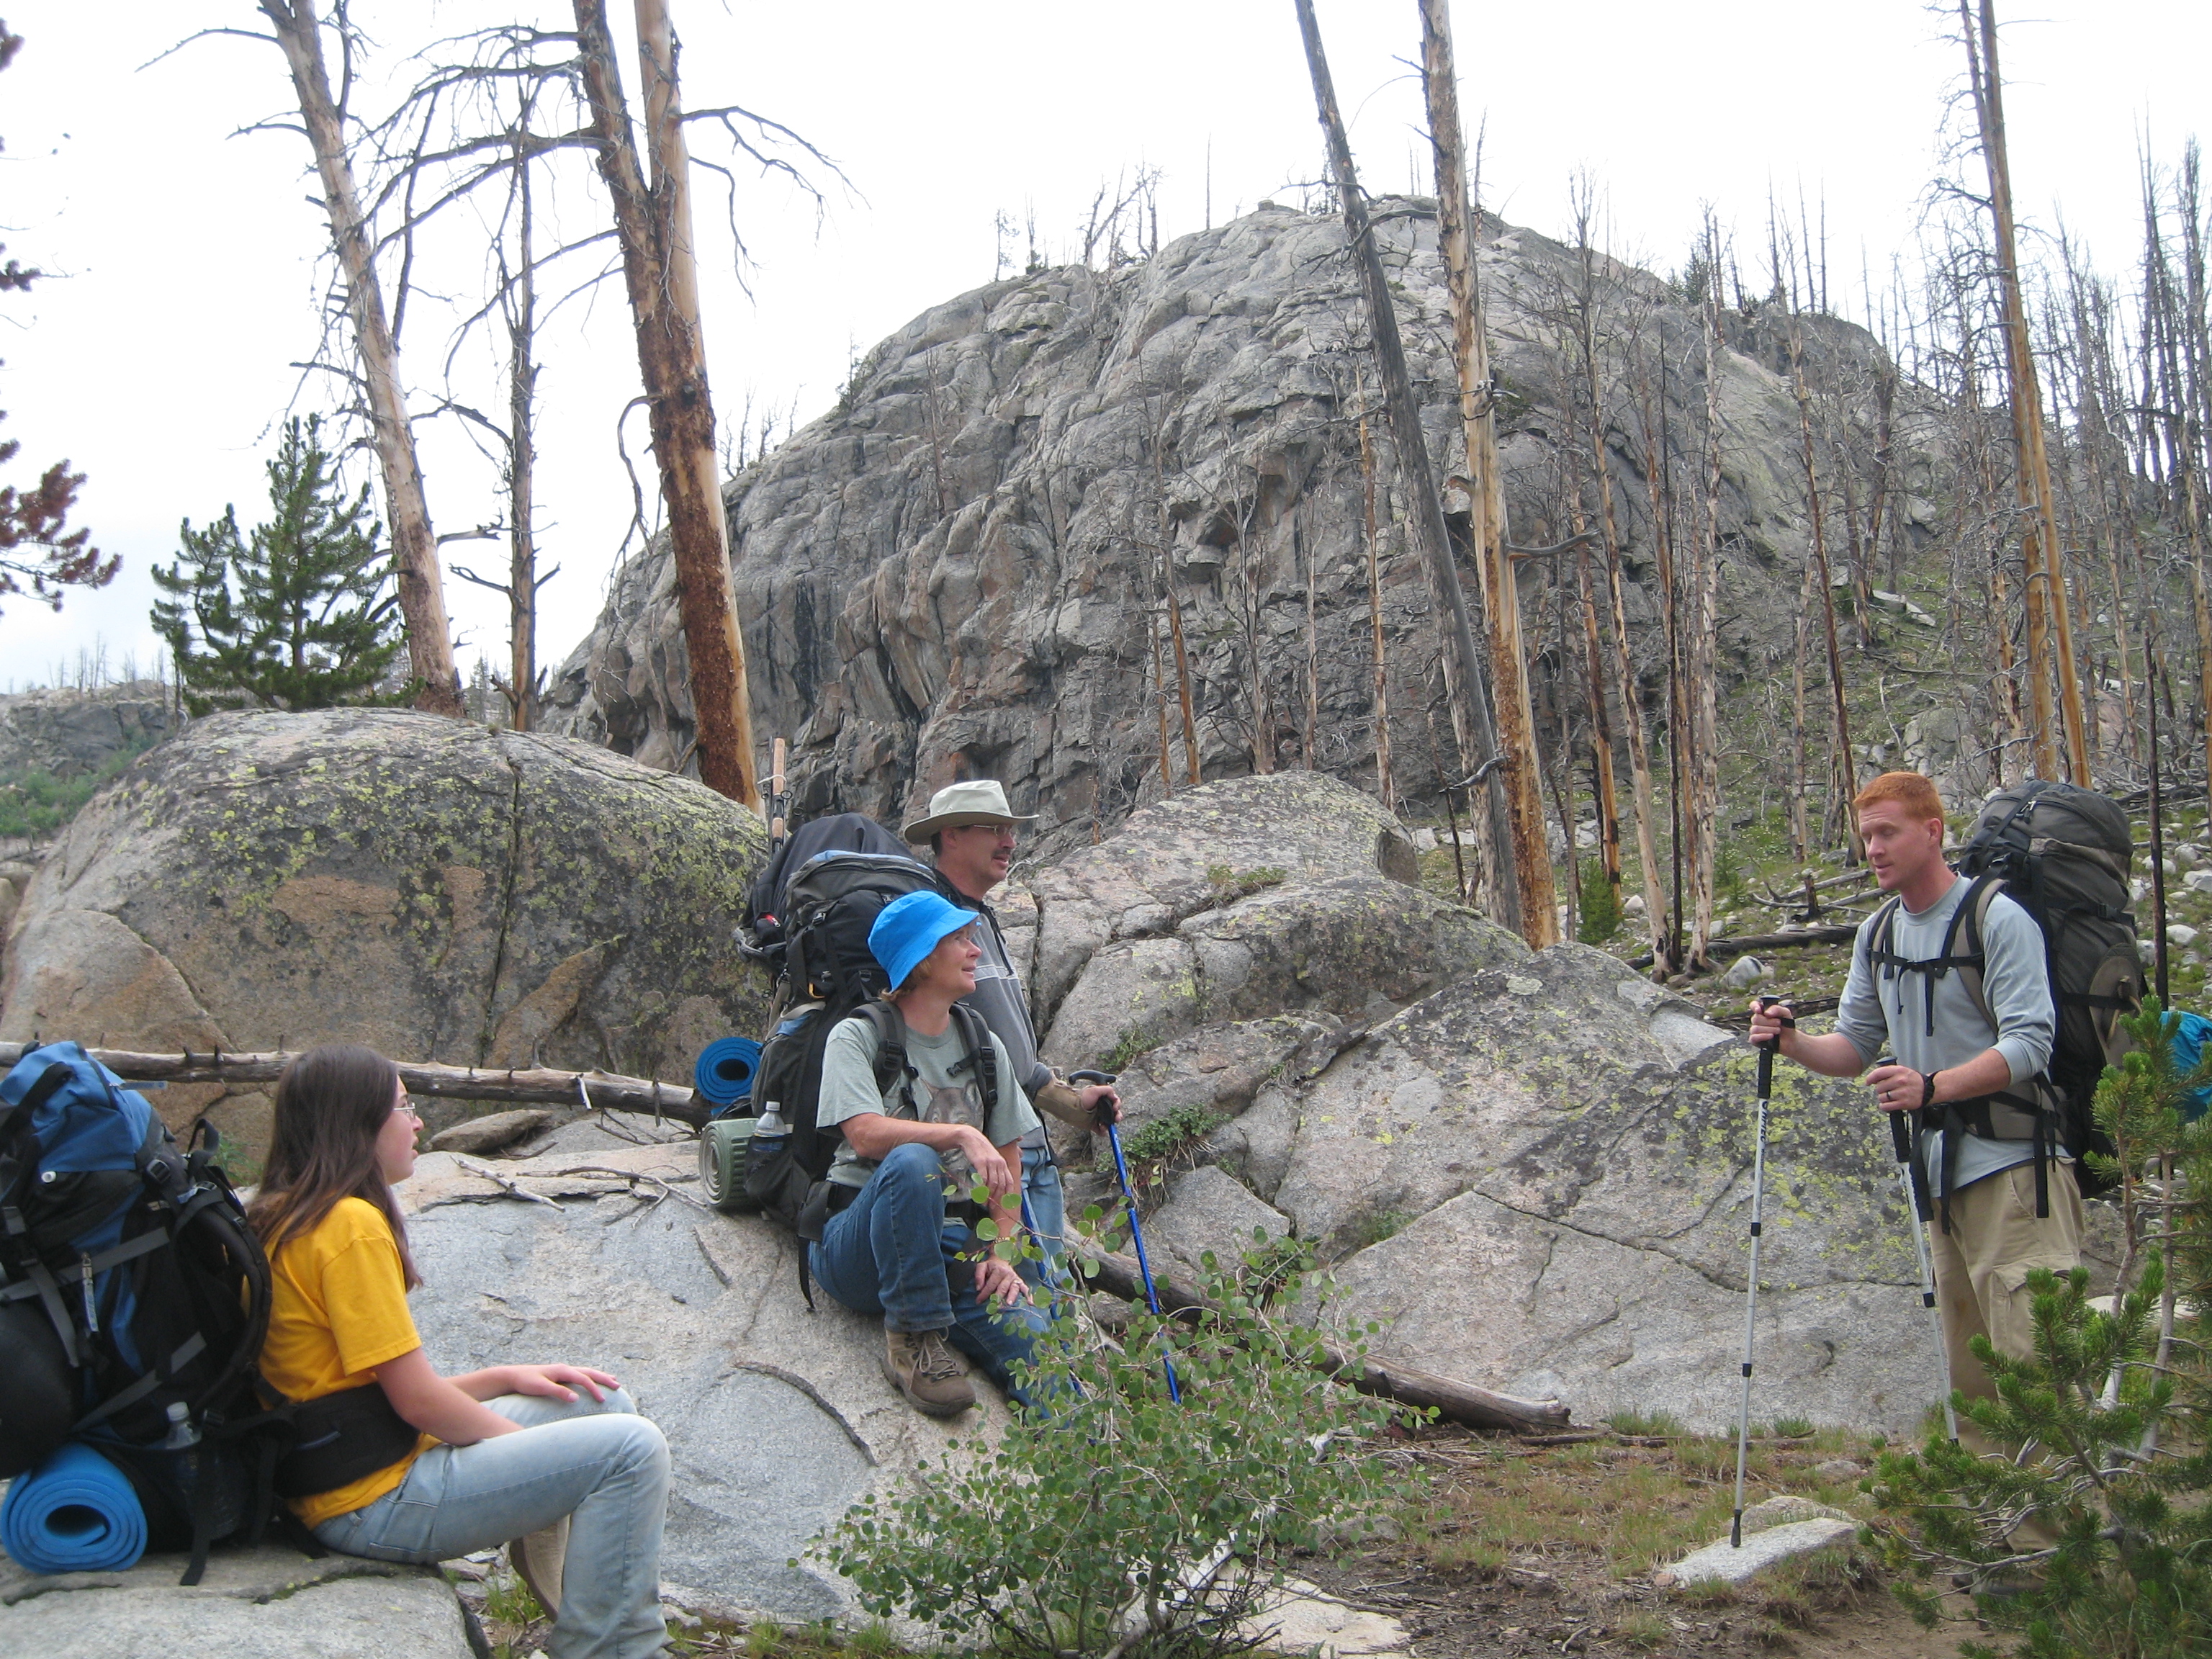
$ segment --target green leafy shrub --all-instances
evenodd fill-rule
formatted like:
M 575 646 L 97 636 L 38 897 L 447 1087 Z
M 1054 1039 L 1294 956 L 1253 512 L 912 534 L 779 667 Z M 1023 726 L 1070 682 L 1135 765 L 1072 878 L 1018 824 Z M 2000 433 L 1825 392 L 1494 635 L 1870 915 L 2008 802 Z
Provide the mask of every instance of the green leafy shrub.
M 1273 1318 L 1230 1280 L 1212 1283 L 1219 1305 L 1195 1328 L 1135 1313 L 1121 1346 L 1086 1343 L 1073 1317 L 1056 1321 L 1027 1370 L 1030 1391 L 1056 1402 L 1050 1419 L 1015 1421 L 994 1452 L 970 1443 L 944 1466 L 924 1468 L 911 1492 L 864 1499 L 823 1547 L 872 1614 L 909 1617 L 1012 1659 L 1114 1654 L 1123 1659 L 1193 1659 L 1250 1650 L 1255 1642 L 1239 1629 L 1282 1579 L 1286 1554 L 1318 1546 L 1318 1529 L 1411 1498 L 1406 1480 L 1383 1472 L 1364 1443 L 1384 1425 L 1389 1409 L 1327 1379 L 1319 1333 Z M 1170 1365 L 1182 1401 L 1170 1396 Z
M 1623 918 L 1619 888 L 1608 878 L 1601 860 L 1589 860 L 1582 864 L 1578 884 L 1578 939 L 1588 945 L 1601 945 L 1613 938 L 1620 929 Z
M 1193 1103 L 1174 1108 L 1153 1121 L 1127 1133 L 1122 1141 L 1125 1158 L 1133 1164 L 1167 1163 L 1197 1152 L 1209 1133 L 1226 1121 L 1220 1115 Z
M 2123 1023 L 2137 1046 L 2099 1085 L 2096 1112 L 2120 1156 L 2095 1161 L 2119 1177 L 2124 1234 L 2119 1294 L 2111 1314 L 2091 1306 L 2087 1270 L 2029 1274 L 2036 1352 L 2031 1359 L 2002 1357 L 1980 1338 L 1973 1348 L 1989 1370 L 1998 1398 L 1953 1404 L 1996 1443 L 2033 1449 L 2021 1458 L 1980 1456 L 1932 1431 L 1920 1451 L 1884 1454 L 1874 1489 L 1887 1516 L 1878 1532 L 1888 1560 L 1927 1579 L 1948 1571 L 1976 1590 L 1984 1624 L 2021 1638 L 2013 1653 L 2040 1659 L 2091 1653 L 2121 1659 L 2174 1659 L 2212 1649 L 2212 1370 L 2207 1364 L 2212 1285 L 2212 1118 L 2184 1122 L 2184 1100 L 2212 1079 L 2212 1060 L 2183 1073 L 2173 1063 L 2169 1042 L 2179 1020 L 2151 1000 Z M 2056 1543 L 2014 1553 L 2014 1528 L 2031 1517 Z M 1928 1625 L 1936 1620 L 1936 1593 L 1905 1584 L 1899 1594 Z M 2003 1650 L 1970 1642 L 1960 1651 L 1988 1658 Z

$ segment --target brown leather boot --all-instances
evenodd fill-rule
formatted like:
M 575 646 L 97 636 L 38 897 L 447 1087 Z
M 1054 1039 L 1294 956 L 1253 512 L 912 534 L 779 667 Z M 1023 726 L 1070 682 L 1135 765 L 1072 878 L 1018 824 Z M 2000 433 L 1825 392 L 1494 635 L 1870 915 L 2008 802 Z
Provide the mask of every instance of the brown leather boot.
M 563 1585 L 565 1559 L 572 1516 L 563 1516 L 551 1526 L 510 1541 L 507 1547 L 511 1567 L 522 1578 L 547 1615 L 557 1619 Z
M 887 1330 L 883 1369 L 886 1377 L 917 1410 L 933 1416 L 951 1417 L 976 1404 L 975 1392 L 968 1379 L 966 1364 L 951 1350 L 944 1331 L 902 1332 Z

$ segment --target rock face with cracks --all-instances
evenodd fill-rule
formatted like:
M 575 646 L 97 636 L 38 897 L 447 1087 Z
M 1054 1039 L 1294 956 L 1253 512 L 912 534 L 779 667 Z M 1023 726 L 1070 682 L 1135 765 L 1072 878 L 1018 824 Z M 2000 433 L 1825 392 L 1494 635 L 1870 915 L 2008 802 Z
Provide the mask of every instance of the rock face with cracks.
M 1373 450 L 1392 746 L 1399 788 L 1422 799 L 1483 758 L 1457 756 L 1432 684 L 1438 636 L 1367 346 L 1368 325 L 1339 218 L 1273 204 L 1103 271 L 1066 266 L 1010 277 L 933 306 L 872 349 L 836 407 L 726 484 L 733 580 L 761 730 L 789 735 L 797 811 L 860 810 L 888 819 L 960 775 L 1001 778 L 1045 847 L 1065 852 L 1163 793 L 1157 697 L 1170 704 L 1168 769 L 1187 776 L 1167 592 L 1175 593 L 1189 665 L 1199 764 L 1207 778 L 1305 764 L 1376 787 L 1362 415 Z M 1774 314 L 1729 312 L 1719 363 L 1722 674 L 1764 674 L 1770 652 L 1787 652 L 1809 538 L 1784 333 Z M 1489 218 L 1480 236 L 1510 540 L 1535 547 L 1566 537 L 1555 483 L 1563 448 L 1586 447 L 1565 323 L 1583 273 L 1577 250 Z M 546 698 L 550 725 L 661 765 L 678 763 L 695 729 L 671 556 L 664 538 L 621 568 L 596 629 L 557 671 Z M 1432 203 L 1379 200 L 1375 222 L 1437 476 L 1465 473 L 1446 289 Z M 1626 599 L 1638 668 L 1654 690 L 1664 680 L 1642 418 L 1628 406 L 1612 413 L 1603 454 L 1628 555 Z M 1592 277 L 1602 322 L 1675 362 L 1699 361 L 1698 308 L 1658 276 L 1598 256 Z M 1814 317 L 1803 324 L 1813 374 L 1870 386 L 1881 358 L 1875 340 L 1848 323 Z M 1896 414 L 1899 531 L 1914 537 L 1936 520 L 1909 396 Z M 1694 375 L 1650 375 L 1674 433 L 1697 429 L 1705 390 Z M 1521 573 L 1533 606 L 1546 577 L 1534 560 Z M 1445 508 L 1463 527 L 1467 499 L 1449 490 Z M 1319 716 L 1306 732 L 1309 662 Z
M 91 1045 L 152 1050 L 265 1050 L 339 1039 L 364 1042 L 395 1057 L 497 1067 L 533 1063 L 687 1079 L 696 1050 L 715 1036 L 758 1030 L 769 988 L 732 950 L 728 938 L 766 839 L 757 817 L 698 785 L 585 744 L 392 710 L 219 714 L 150 752 L 84 809 L 32 880 L 9 927 L 0 994 L 0 1040 L 70 1036 Z M 173 1127 L 204 1110 L 253 1158 L 266 1132 L 266 1096 L 211 1085 L 171 1087 L 150 1097 Z

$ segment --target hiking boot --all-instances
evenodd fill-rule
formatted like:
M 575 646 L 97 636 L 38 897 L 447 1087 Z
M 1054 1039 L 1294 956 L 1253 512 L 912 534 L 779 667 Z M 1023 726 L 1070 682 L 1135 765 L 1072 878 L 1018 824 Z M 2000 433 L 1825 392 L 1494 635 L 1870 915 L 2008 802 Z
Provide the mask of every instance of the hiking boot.
M 511 1567 L 523 1580 L 548 1617 L 558 1618 L 571 1516 L 564 1516 L 551 1526 L 510 1541 L 507 1547 Z
M 933 1416 L 951 1417 L 976 1404 L 975 1392 L 968 1379 L 966 1364 L 950 1348 L 945 1331 L 902 1332 L 887 1330 L 883 1370 L 886 1377 L 916 1409 Z

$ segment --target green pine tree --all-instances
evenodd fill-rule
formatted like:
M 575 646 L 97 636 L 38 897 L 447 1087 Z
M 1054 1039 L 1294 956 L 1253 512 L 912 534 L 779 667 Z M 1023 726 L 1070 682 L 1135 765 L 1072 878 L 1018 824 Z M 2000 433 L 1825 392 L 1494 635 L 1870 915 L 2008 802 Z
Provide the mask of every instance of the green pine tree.
M 2008 1359 L 1975 1339 L 2000 1398 L 1957 1405 L 1998 1443 L 2029 1449 L 2021 1458 L 1978 1457 L 1932 1432 L 1920 1452 L 1887 1455 L 1872 1486 L 1889 1516 L 1875 1528 L 1893 1563 L 1929 1579 L 1945 1574 L 1975 1594 L 1985 1627 L 2017 1638 L 2010 1650 L 1968 1640 L 1960 1653 L 1984 1659 L 2008 1651 L 2028 1659 L 2093 1654 L 2119 1659 L 2173 1659 L 2212 1650 L 2212 1118 L 2198 1115 L 2197 1092 L 2212 1086 L 2212 1056 L 2184 1069 L 2172 1051 L 2180 1019 L 2148 998 L 2140 1013 L 2122 1020 L 2136 1046 L 2121 1066 L 2107 1069 L 2097 1092 L 2096 1115 L 2119 1155 L 2091 1164 L 2118 1182 L 2124 1253 L 2116 1305 L 2109 1315 L 2090 1306 L 2087 1271 L 2031 1273 L 2036 1352 L 2032 1359 Z M 2015 1556 L 2006 1536 L 2014 1521 L 2032 1512 L 2059 1541 L 2050 1548 Z M 1936 1595 L 1901 1585 L 1899 1594 L 1932 1625 Z
M 152 611 L 153 627 L 171 649 L 186 708 L 198 716 L 221 707 L 258 706 L 300 710 L 343 704 L 404 702 L 406 691 L 378 694 L 403 647 L 391 555 L 378 546 L 379 526 L 370 513 L 368 486 L 349 501 L 331 456 L 320 446 L 319 418 L 289 421 L 277 455 L 267 464 L 271 518 L 242 538 L 234 507 L 203 531 L 185 520 L 180 528 L 181 553 L 173 567 L 154 567 L 154 580 L 167 596 Z

